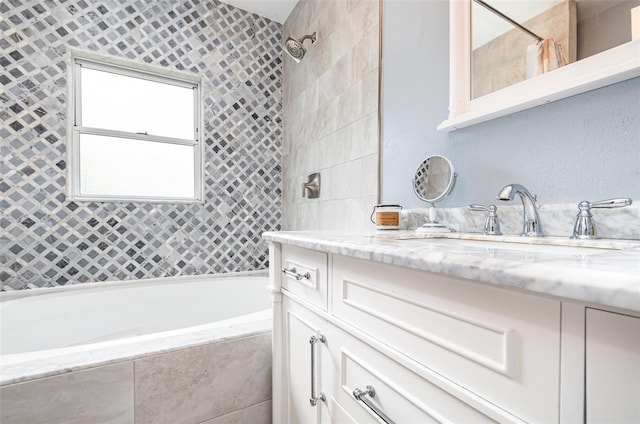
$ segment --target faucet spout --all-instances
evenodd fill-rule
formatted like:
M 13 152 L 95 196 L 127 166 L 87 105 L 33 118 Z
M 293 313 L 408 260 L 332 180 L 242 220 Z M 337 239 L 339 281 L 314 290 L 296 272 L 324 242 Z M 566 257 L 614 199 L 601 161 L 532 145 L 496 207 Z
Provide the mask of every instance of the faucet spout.
M 543 236 L 536 201 L 536 196 L 531 194 L 525 187 L 519 184 L 509 184 L 501 189 L 497 197 L 498 200 L 507 201 L 513 200 L 513 199 L 516 194 L 520 197 L 523 207 L 523 229 L 522 236 L 533 237 L 539 237 Z

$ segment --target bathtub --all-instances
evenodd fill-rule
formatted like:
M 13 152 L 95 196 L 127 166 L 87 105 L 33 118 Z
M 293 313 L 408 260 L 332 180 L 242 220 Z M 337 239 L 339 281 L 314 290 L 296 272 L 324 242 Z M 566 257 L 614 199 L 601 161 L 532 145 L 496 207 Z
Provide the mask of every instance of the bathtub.
M 106 422 L 200 422 L 235 413 L 247 414 L 246 409 L 265 416 L 270 408 L 271 360 L 271 298 L 267 290 L 268 278 L 265 273 L 242 273 L 217 276 L 182 277 L 126 282 L 113 282 L 0 293 L 0 422 L 39 422 L 37 417 L 45 417 L 44 422 L 101 422 L 100 413 Z M 241 396 L 233 391 L 244 392 L 245 378 L 264 389 Z M 64 394 L 51 401 L 51 393 L 62 389 Z M 104 398 L 116 400 L 107 404 Z

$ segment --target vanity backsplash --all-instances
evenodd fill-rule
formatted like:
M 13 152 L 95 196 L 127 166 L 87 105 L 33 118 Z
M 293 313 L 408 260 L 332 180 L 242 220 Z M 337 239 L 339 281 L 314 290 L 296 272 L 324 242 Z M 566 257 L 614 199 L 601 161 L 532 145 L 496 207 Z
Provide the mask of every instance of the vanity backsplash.
M 640 239 L 640 202 L 623 208 L 607 209 L 596 209 L 592 210 L 598 236 L 602 238 L 625 239 Z M 539 206 L 539 213 L 543 234 L 551 236 L 569 237 L 572 233 L 578 210 L 577 203 L 573 204 L 543 204 Z M 466 208 L 437 208 L 437 221 L 445 225 L 455 232 L 472 233 L 482 233 L 487 213 L 472 211 Z M 511 204 L 505 204 L 495 203 L 498 208 L 497 212 L 501 229 L 503 234 L 520 234 L 523 226 L 523 208 L 519 201 Z M 401 216 L 401 229 L 413 230 L 428 221 L 429 209 L 425 208 L 403 210 Z

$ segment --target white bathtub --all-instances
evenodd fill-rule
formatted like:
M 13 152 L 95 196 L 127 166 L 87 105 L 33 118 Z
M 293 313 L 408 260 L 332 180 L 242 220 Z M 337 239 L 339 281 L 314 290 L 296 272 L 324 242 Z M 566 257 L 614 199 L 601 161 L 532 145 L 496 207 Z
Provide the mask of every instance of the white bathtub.
M 228 274 L 214 278 L 210 276 L 166 278 L 133 282 L 114 282 L 0 293 L 0 386 L 52 375 L 89 368 L 228 339 L 271 331 L 271 299 L 266 287 L 269 279 L 264 274 L 244 273 L 240 275 Z

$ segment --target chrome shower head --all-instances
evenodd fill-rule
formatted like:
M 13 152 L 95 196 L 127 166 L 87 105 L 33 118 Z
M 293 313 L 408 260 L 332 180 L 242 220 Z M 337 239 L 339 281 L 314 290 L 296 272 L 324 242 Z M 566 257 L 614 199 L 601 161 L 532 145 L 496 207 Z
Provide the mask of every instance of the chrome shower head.
M 294 37 L 290 36 L 287 39 L 285 43 L 285 50 L 296 62 L 300 62 L 306 53 L 306 49 L 304 48 L 303 43 L 305 40 L 310 39 L 313 45 L 317 39 L 315 31 L 312 35 L 306 35 L 299 40 Z

